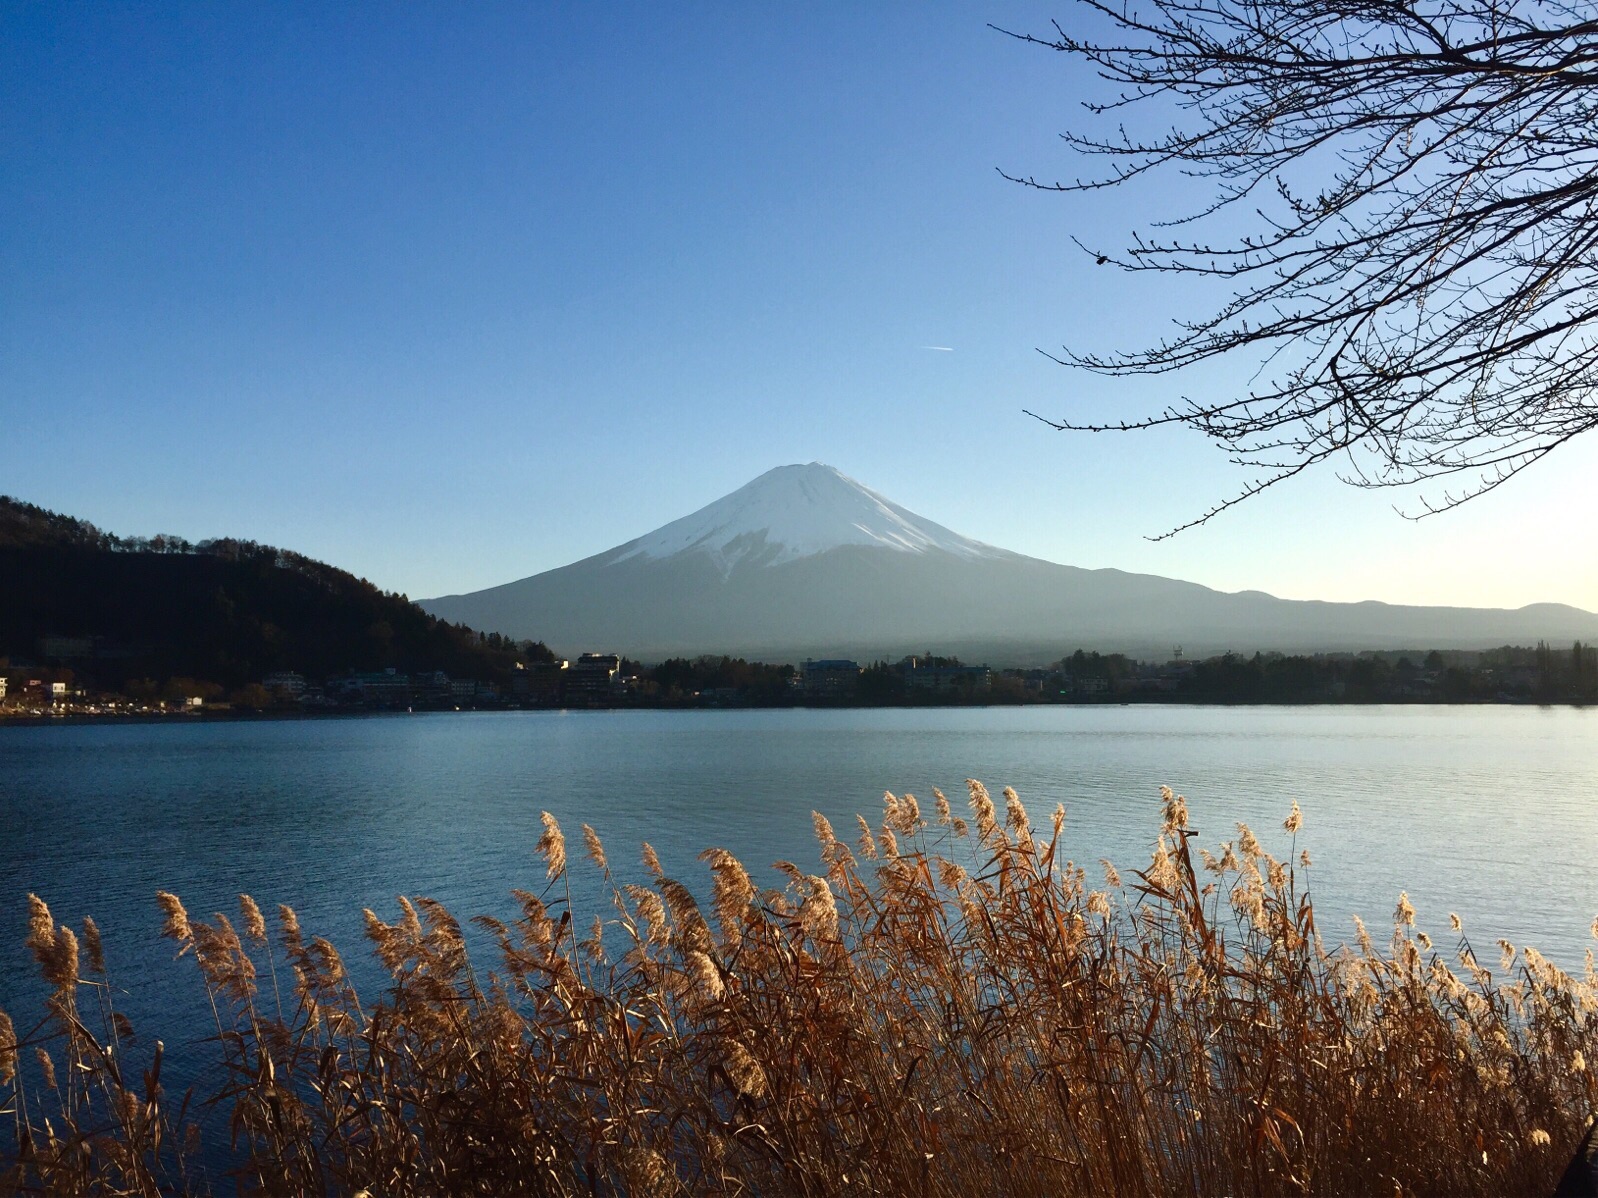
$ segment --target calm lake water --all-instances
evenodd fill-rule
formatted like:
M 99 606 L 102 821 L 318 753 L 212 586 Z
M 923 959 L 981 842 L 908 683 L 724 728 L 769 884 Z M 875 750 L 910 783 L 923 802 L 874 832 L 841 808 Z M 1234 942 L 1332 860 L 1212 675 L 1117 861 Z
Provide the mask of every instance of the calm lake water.
M 1038 825 L 1062 801 L 1071 858 L 1141 867 L 1157 830 L 1161 782 L 1186 794 L 1201 844 L 1231 838 L 1245 820 L 1279 856 L 1289 848 L 1280 824 L 1294 798 L 1302 805 L 1320 921 L 1329 939 L 1348 935 L 1350 912 L 1364 914 L 1379 937 L 1403 888 L 1440 944 L 1451 944 L 1446 914 L 1457 910 L 1480 949 L 1499 936 L 1535 945 L 1568 968 L 1580 968 L 1598 901 L 1598 711 L 1521 708 L 1201 708 L 1134 706 L 1008 709 L 447 714 L 276 722 L 0 727 L 0 1006 L 22 1016 L 35 1008 L 39 988 L 22 947 L 28 891 L 40 893 L 64 921 L 92 914 L 104 929 L 120 1005 L 142 1029 L 168 1038 L 197 1011 L 191 987 L 171 989 L 171 947 L 157 939 L 156 889 L 175 890 L 194 914 L 235 910 L 238 892 L 296 907 L 307 930 L 328 935 L 352 959 L 364 957 L 360 908 L 392 917 L 396 893 L 434 895 L 462 914 L 513 914 L 508 888 L 542 881 L 533 849 L 543 808 L 562 821 L 577 861 L 580 824 L 595 825 L 619 871 L 636 873 L 638 842 L 652 841 L 669 872 L 699 888 L 706 878 L 696 854 L 710 844 L 730 848 L 767 884 L 778 881 L 768 863 L 786 858 L 815 869 L 809 814 L 819 808 L 844 835 L 856 812 L 877 816 L 884 788 L 930 800 L 933 785 L 963 804 L 967 776 L 1017 788 Z M 579 889 L 579 926 L 597 909 Z

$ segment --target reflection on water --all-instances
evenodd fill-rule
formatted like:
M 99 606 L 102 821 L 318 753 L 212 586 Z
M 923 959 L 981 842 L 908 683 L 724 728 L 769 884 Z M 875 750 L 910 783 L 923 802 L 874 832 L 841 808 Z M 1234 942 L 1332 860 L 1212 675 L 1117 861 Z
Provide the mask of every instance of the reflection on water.
M 295 906 L 309 930 L 328 934 L 350 957 L 362 956 L 361 907 L 392 916 L 396 893 L 434 895 L 464 914 L 511 914 L 509 887 L 537 885 L 543 874 L 533 854 L 540 809 L 553 811 L 577 849 L 579 824 L 594 824 L 622 873 L 647 839 L 670 872 L 697 887 L 705 876 L 696 854 L 713 843 L 733 850 L 768 884 L 772 860 L 815 861 L 809 812 L 823 810 L 843 834 L 857 812 L 876 813 L 883 788 L 930 798 L 933 785 L 963 802 L 965 777 L 1017 788 L 1040 826 L 1057 801 L 1066 805 L 1069 855 L 1081 863 L 1108 856 L 1124 867 L 1143 864 L 1158 823 L 1158 785 L 1168 783 L 1187 795 L 1201 844 L 1228 838 L 1246 820 L 1278 856 L 1289 848 L 1280 824 L 1294 798 L 1302 805 L 1321 925 L 1330 939 L 1344 933 L 1355 910 L 1380 929 L 1404 888 L 1441 946 L 1451 944 L 1446 914 L 1459 911 L 1478 946 L 1501 936 L 1538 946 L 1568 968 L 1580 968 L 1598 901 L 1598 712 L 1520 708 L 1196 708 L 1137 706 L 1014 709 L 447 714 L 285 722 L 0 728 L 0 1006 L 15 1011 L 37 990 L 21 947 L 27 891 L 38 891 L 64 921 L 92 913 L 105 931 L 120 1004 L 139 1021 L 189 1018 L 192 1007 L 168 1011 L 170 952 L 158 941 L 154 891 L 176 890 L 195 915 L 234 909 L 239 891 Z M 574 865 L 579 926 L 586 927 L 599 899 L 584 870 Z

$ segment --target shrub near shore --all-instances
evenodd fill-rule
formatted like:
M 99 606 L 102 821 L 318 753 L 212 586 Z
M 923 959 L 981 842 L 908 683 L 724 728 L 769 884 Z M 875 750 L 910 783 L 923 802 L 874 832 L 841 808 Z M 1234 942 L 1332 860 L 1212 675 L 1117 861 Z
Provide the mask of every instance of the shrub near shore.
M 32 899 L 29 942 L 49 992 L 44 1026 L 17 1030 L 0 1014 L 0 1102 L 16 1128 L 0 1177 L 7 1192 L 90 1193 L 807 1195 L 1550 1194 L 1598 1098 L 1598 977 L 1571 978 L 1533 950 L 1501 943 L 1484 963 L 1455 922 L 1446 951 L 1420 930 L 1401 896 L 1390 941 L 1326 950 L 1314 921 L 1296 804 L 1285 825 L 1295 847 L 1277 861 L 1249 830 L 1195 860 L 1185 801 L 1166 790 L 1160 834 L 1149 866 L 1123 880 L 1108 863 L 1092 874 L 1064 859 L 1061 810 L 1039 831 L 1011 790 L 999 805 L 974 781 L 963 817 L 938 793 L 929 817 L 913 797 L 886 796 L 884 818 L 849 847 L 818 814 L 819 873 L 778 862 L 786 887 L 761 891 L 731 854 L 711 849 L 708 910 L 644 848 L 645 886 L 615 880 L 597 834 L 583 828 L 586 855 L 608 884 L 611 910 L 572 912 L 565 837 L 546 814 L 541 892 L 516 892 L 519 918 L 474 920 L 496 951 L 486 975 L 469 960 L 464 929 L 438 902 L 401 899 L 395 923 L 367 912 L 368 933 L 392 986 L 374 1005 L 358 999 L 336 950 L 279 907 L 275 931 L 247 896 L 237 919 L 192 920 L 176 896 L 161 895 L 166 935 L 193 958 L 217 1015 L 215 1050 L 229 1078 L 218 1094 L 190 1102 L 163 1089 L 161 1045 L 137 1061 L 104 975 L 97 929 L 86 920 L 81 937 Z M 224 1115 L 230 1143 L 199 1143 L 199 1113 Z

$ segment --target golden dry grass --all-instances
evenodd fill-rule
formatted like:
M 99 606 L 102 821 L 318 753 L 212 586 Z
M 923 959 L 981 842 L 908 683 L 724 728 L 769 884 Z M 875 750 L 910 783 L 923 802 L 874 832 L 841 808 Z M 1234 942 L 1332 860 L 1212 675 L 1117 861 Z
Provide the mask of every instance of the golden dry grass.
M 570 905 L 564 835 L 544 816 L 541 893 L 516 892 L 519 918 L 475 920 L 495 949 L 490 973 L 472 966 L 463 929 L 440 903 L 401 899 L 394 923 L 367 912 L 368 934 L 391 985 L 369 1006 L 357 999 L 337 951 L 281 907 L 272 936 L 255 901 L 241 897 L 240 919 L 192 920 L 176 897 L 161 895 L 166 935 L 194 960 L 214 1008 L 227 1084 L 205 1101 L 225 1114 L 232 1144 L 197 1144 L 198 1123 L 162 1086 L 161 1046 L 134 1065 L 103 974 L 98 931 L 86 923 L 81 939 L 33 900 L 28 941 L 49 991 L 45 1025 L 19 1034 L 0 1013 L 0 1102 L 16 1131 L 0 1170 L 5 1192 L 156 1195 L 204 1190 L 193 1164 L 203 1151 L 230 1156 L 235 1172 L 212 1189 L 266 1194 L 481 1195 L 1549 1195 L 1598 1097 L 1588 1059 L 1598 1053 L 1598 977 L 1570 978 L 1529 948 L 1481 963 L 1456 927 L 1446 951 L 1417 929 L 1401 897 L 1390 942 L 1329 951 L 1321 944 L 1300 858 L 1274 860 L 1250 831 L 1194 860 L 1184 800 L 1166 791 L 1162 829 L 1149 866 L 1124 881 L 1106 864 L 1102 882 L 1064 859 L 1060 811 L 1039 831 L 1011 790 L 1000 805 L 973 782 L 964 818 L 939 794 L 930 819 L 911 796 L 886 796 L 884 817 L 851 847 L 818 815 L 819 873 L 779 862 L 785 888 L 762 891 L 728 852 L 707 850 L 712 901 L 705 908 L 644 849 L 647 885 L 615 882 L 598 836 L 584 828 L 585 866 L 603 875 L 612 904 L 581 929 Z

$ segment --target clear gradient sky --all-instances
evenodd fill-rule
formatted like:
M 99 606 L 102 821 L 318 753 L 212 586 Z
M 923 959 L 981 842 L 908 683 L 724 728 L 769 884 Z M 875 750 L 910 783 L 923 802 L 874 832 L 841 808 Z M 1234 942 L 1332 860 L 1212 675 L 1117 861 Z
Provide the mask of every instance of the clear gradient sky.
M 776 464 L 819 459 L 963 534 L 1062 563 L 1138 570 L 1289 597 L 1513 606 L 1546 599 L 1598 610 L 1598 556 L 1591 551 L 1598 443 L 1574 444 L 1482 502 L 1415 524 L 1392 514 L 1393 495 L 1354 491 L 1327 474 L 1281 488 L 1202 528 L 1157 545 L 1144 539 L 1190 517 L 1244 481 L 1217 451 L 1187 432 L 1113 437 L 1055 434 L 1021 413 L 1132 414 L 1177 394 L 1237 387 L 1249 363 L 1176 383 L 1123 384 L 1066 372 L 1037 349 L 1140 344 L 1196 301 L 1156 278 L 1125 279 L 1083 257 L 1069 237 L 1117 244 L 1172 195 L 1047 196 L 1003 181 L 995 168 L 1052 178 L 1080 173 L 1055 134 L 1079 121 L 1088 84 L 1071 61 L 996 34 L 985 22 L 1043 31 L 1069 4 L 30 5 L 0 7 L 0 490 L 126 534 L 237 535 L 301 550 L 416 597 L 477 589 L 571 562 L 684 515 Z

